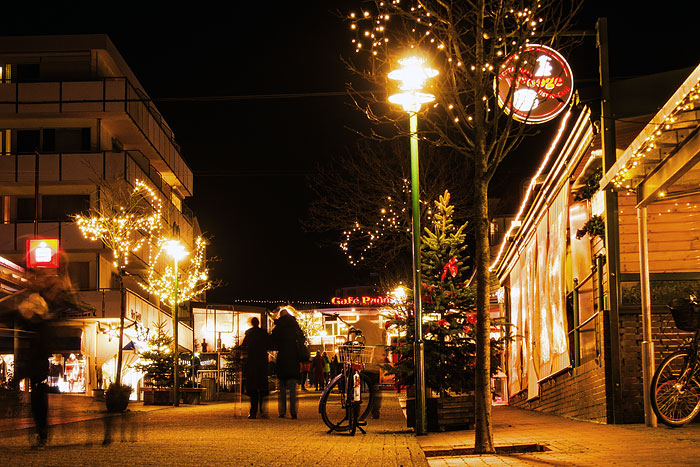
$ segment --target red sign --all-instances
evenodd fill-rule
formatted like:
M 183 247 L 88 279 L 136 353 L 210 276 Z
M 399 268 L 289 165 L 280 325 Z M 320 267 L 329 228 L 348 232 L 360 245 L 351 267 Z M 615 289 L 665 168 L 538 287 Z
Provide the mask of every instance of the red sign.
M 349 296 L 344 298 L 338 297 L 333 297 L 330 302 L 334 305 L 368 306 L 382 306 L 387 305 L 391 303 L 392 298 L 388 296 L 384 296 L 374 297 L 367 296 L 357 297 Z
M 571 70 L 565 59 L 557 51 L 542 45 L 530 45 L 519 53 L 509 56 L 496 79 L 494 85 L 499 104 L 505 112 L 520 122 L 531 124 L 544 123 L 556 117 L 568 105 L 573 93 L 573 78 Z
M 59 264 L 59 239 L 31 239 L 27 241 L 27 268 L 34 268 L 43 267 L 48 268 L 58 268 Z

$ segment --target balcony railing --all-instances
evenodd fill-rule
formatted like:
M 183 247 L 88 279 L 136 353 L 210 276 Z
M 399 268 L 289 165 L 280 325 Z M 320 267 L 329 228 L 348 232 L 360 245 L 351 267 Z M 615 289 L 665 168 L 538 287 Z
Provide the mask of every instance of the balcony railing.
M 148 97 L 123 76 L 98 80 L 77 82 L 71 81 L 12 83 L 0 83 L 0 114 L 19 114 L 77 112 L 100 113 L 125 112 L 134 123 L 142 134 L 160 155 L 163 161 L 188 192 L 192 193 L 193 184 L 192 173 L 182 157 L 180 148 L 174 138 L 174 134 Z

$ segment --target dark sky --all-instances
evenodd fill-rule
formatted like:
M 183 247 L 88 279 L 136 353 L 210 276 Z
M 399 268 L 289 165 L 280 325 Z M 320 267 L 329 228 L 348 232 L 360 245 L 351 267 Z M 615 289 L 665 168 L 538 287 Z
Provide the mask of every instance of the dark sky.
M 306 176 L 312 176 L 317 166 L 351 148 L 357 138 L 349 129 L 364 123 L 344 96 L 307 96 L 311 93 L 342 92 L 353 77 L 346 73 L 339 57 L 352 53 L 348 28 L 333 12 L 350 2 L 326 0 L 308 0 L 304 2 L 122 2 L 100 5 L 90 2 L 21 2 L 3 13 L 4 35 L 21 34 L 108 33 L 148 93 L 155 99 L 211 96 L 302 95 L 294 98 L 261 98 L 229 99 L 216 102 L 157 101 L 157 105 L 172 128 L 195 175 L 195 196 L 189 201 L 203 229 L 211 238 L 210 253 L 218 258 L 213 275 L 228 285 L 209 293 L 210 300 L 224 303 L 244 299 L 328 300 L 336 288 L 365 284 L 366 276 L 348 266 L 338 248 L 319 247 L 319 239 L 302 231 L 298 219 L 305 217 L 310 195 Z M 631 76 L 695 65 L 700 61 L 700 40 L 695 33 L 695 20 L 700 6 L 688 7 L 696 11 L 681 14 L 677 8 L 644 9 L 639 2 L 588 2 L 580 28 L 593 29 L 596 16 L 609 16 L 612 70 L 615 77 Z M 570 57 L 575 77 L 585 80 L 597 78 L 596 45 L 590 38 Z M 506 161 L 519 176 L 533 169 L 541 155 L 530 160 L 515 158 Z M 548 142 L 550 129 L 544 127 L 541 139 Z

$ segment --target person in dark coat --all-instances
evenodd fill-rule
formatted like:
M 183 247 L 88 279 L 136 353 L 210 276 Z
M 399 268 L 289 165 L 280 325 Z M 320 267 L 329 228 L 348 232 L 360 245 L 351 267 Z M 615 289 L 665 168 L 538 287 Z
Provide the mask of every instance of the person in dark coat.
M 252 327 L 245 332 L 245 336 L 241 345 L 244 351 L 246 356 L 244 361 L 243 370 L 245 380 L 246 392 L 250 399 L 250 410 L 248 418 L 255 419 L 259 411 L 261 418 L 268 418 L 265 409 L 264 411 L 265 399 L 269 392 L 267 368 L 268 364 L 268 356 L 267 352 L 269 344 L 269 337 L 266 331 L 259 327 L 259 320 L 256 316 L 250 320 Z
M 300 362 L 299 345 L 304 343 L 305 337 L 297 321 L 286 309 L 282 309 L 279 314 L 279 318 L 275 321 L 275 326 L 272 332 L 271 337 L 273 348 L 278 351 L 276 362 L 276 371 L 280 384 L 278 396 L 278 410 L 280 418 L 284 418 L 286 413 L 286 395 L 289 391 L 289 411 L 292 419 L 297 419 L 297 399 L 296 386 L 300 378 Z
M 317 352 L 314 358 L 311 363 L 311 369 L 313 377 L 313 381 L 316 391 L 323 389 L 324 363 L 324 362 L 320 352 Z

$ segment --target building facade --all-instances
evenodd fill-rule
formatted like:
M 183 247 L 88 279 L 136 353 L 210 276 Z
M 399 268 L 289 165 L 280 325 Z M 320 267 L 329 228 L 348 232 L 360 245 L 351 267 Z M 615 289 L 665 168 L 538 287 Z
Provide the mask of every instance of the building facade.
M 687 334 L 678 330 L 665 306 L 671 300 L 700 290 L 700 262 L 698 252 L 698 182 L 696 165 L 700 155 L 696 134 L 700 128 L 697 105 L 700 67 L 669 88 L 672 76 L 656 76 L 656 91 L 664 85 L 670 89 L 664 100 L 650 103 L 659 112 L 641 113 L 639 103 L 646 94 L 634 82 L 620 83 L 619 96 L 628 95 L 635 101 L 630 114 L 618 106 L 614 132 L 602 135 L 588 108 L 574 109 L 561 118 L 559 131 L 542 163 L 544 178 L 533 183 L 492 265 L 501 286 L 501 302 L 515 337 L 507 349 L 507 365 L 509 404 L 603 423 L 634 423 L 644 421 L 653 424 L 644 388 L 649 386 L 655 363 L 676 349 Z M 605 153 L 604 137 L 614 137 L 615 154 Z
M 170 128 L 107 35 L 78 35 L 74 36 L 29 36 L 0 38 L 0 194 L 2 218 L 0 225 L 0 255 L 24 266 L 28 238 L 57 238 L 73 286 L 96 311 L 94 315 L 72 320 L 70 324 L 78 337 L 73 347 L 53 356 L 64 372 L 60 390 L 88 394 L 114 377 L 118 339 L 116 335 L 121 310 L 117 271 L 113 264 L 112 253 L 100 243 L 84 239 L 72 217 L 98 202 L 100 184 L 104 181 L 124 181 L 133 186 L 138 180 L 146 184 L 163 202 L 163 219 L 169 234 L 178 239 L 192 252 L 199 230 L 195 217 L 182 201 L 192 195 L 193 177 Z M 130 262 L 126 281 L 127 299 L 125 347 L 134 348 L 130 343 L 144 338 L 156 322 L 164 322 L 168 330 L 172 330 L 171 310 L 154 295 L 146 293 L 137 283 L 137 277 L 144 277 L 148 264 L 147 248 L 135 253 Z M 186 315 L 179 325 L 179 344 L 185 350 L 192 350 L 192 329 Z M 125 382 L 137 385 L 141 376 L 125 368 Z M 125 365 L 134 359 L 133 351 L 125 351 Z

